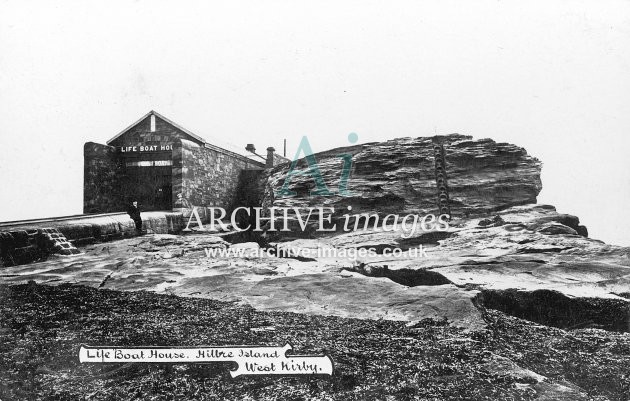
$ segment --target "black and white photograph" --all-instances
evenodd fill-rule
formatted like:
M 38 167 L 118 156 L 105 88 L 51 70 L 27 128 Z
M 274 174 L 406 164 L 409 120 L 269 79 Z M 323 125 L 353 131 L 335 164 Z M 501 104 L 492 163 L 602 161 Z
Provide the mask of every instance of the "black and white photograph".
M 565 400 L 630 401 L 630 1 L 402 0 L 231 0 L 0 1 L 0 401 L 43 400 Z

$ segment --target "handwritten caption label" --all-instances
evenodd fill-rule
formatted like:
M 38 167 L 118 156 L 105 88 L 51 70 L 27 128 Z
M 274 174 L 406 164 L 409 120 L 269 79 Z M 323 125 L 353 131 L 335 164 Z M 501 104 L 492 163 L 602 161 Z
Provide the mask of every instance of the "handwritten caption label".
M 79 362 L 84 363 L 197 363 L 220 362 L 236 362 L 238 366 L 236 370 L 229 371 L 233 379 L 242 375 L 333 375 L 333 361 L 328 355 L 294 355 L 286 356 L 287 351 L 292 350 L 290 343 L 282 347 L 247 346 L 235 347 L 177 347 L 173 348 L 151 347 L 142 348 L 98 347 L 81 346 L 79 353 Z

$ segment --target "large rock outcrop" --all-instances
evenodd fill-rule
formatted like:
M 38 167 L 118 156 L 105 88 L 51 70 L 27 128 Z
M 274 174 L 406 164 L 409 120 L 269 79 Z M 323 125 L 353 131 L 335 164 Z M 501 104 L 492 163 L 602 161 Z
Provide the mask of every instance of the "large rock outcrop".
M 315 185 L 311 177 L 295 175 L 289 189 L 296 192 L 296 197 L 276 197 L 290 167 L 286 165 L 265 171 L 263 206 L 306 207 L 334 206 L 338 216 L 352 206 L 352 213 L 403 214 L 438 214 L 446 208 L 453 216 L 446 231 L 428 230 L 405 235 L 402 228 L 387 230 L 379 227 L 291 240 L 300 231 L 278 232 L 277 241 L 237 233 L 187 232 L 183 235 L 159 234 L 183 225 L 182 215 L 156 216 L 149 235 L 138 237 L 123 235 L 134 226 L 127 216 L 101 217 L 58 227 L 69 239 L 91 239 L 78 256 L 53 255 L 38 264 L 3 267 L 0 284 L 28 284 L 19 290 L 25 309 L 32 309 L 33 298 L 43 305 L 41 285 L 69 283 L 107 290 L 146 291 L 248 304 L 259 310 L 369 319 L 406 321 L 408 327 L 383 341 L 364 341 L 364 321 L 348 321 L 357 330 L 340 330 L 323 320 L 311 319 L 306 325 L 320 324 L 344 350 L 359 349 L 373 360 L 380 373 L 399 380 L 382 367 L 380 349 L 390 349 L 395 342 L 408 349 L 423 349 L 418 340 L 427 336 L 445 352 L 436 354 L 441 362 L 433 372 L 426 364 L 403 376 L 412 378 L 415 387 L 405 387 L 405 397 L 414 389 L 461 381 L 463 368 L 482 373 L 497 399 L 495 380 L 519 391 L 517 399 L 561 400 L 624 399 L 630 384 L 628 372 L 630 320 L 630 247 L 611 246 L 590 237 L 576 216 L 557 212 L 553 206 L 533 203 L 540 189 L 540 163 L 521 148 L 487 139 L 475 141 L 463 135 L 445 137 L 402 139 L 338 149 L 315 155 L 319 168 L 330 190 L 337 191 L 344 160 L 338 154 L 351 155 L 353 165 L 348 184 L 349 195 L 309 196 Z M 276 317 L 262 320 L 247 314 L 236 316 L 242 327 L 249 327 L 256 341 L 264 341 L 266 333 L 276 331 L 286 340 L 286 331 L 275 327 Z M 27 231 L 6 237 L 0 253 L 17 244 L 30 244 Z M 490 344 L 498 346 L 479 360 L 462 357 L 463 346 L 480 352 Z M 356 365 L 355 351 L 346 351 L 334 363 Z M 296 314 L 275 314 L 290 319 L 297 331 L 304 321 Z M 13 338 L 27 326 L 13 318 Z M 76 316 L 84 319 L 91 310 L 82 305 Z M 440 340 L 435 333 L 456 333 L 456 337 Z M 106 243 L 94 242 L 124 236 L 128 238 Z M 456 367 L 445 371 L 443 360 Z M 298 168 L 304 171 L 308 164 L 302 159 Z M 7 248 L 7 238 L 15 243 Z
M 84 254 L 69 258 L 55 256 L 33 268 L 29 266 L 4 267 L 0 283 L 21 283 L 32 280 L 42 283 L 70 282 L 110 289 L 164 291 L 179 295 L 245 301 L 260 309 L 360 317 L 379 317 L 414 321 L 426 318 L 441 318 L 466 327 L 483 327 L 483 307 L 503 310 L 509 314 L 561 328 L 588 327 L 630 332 L 630 307 L 628 287 L 630 278 L 630 248 L 612 246 L 590 238 L 576 216 L 557 212 L 553 206 L 533 204 L 540 187 L 540 163 L 518 147 L 489 140 L 474 141 L 465 136 L 453 135 L 445 137 L 402 139 L 338 149 L 315 155 L 321 172 L 330 190 L 337 190 L 343 162 L 338 154 L 352 154 L 353 166 L 348 184 L 349 196 L 309 196 L 315 185 L 310 176 L 295 175 L 289 188 L 298 194 L 293 197 L 275 197 L 290 166 L 280 166 L 266 171 L 264 206 L 307 207 L 333 206 L 343 214 L 352 205 L 353 213 L 370 212 L 380 214 L 437 214 L 442 204 L 439 185 L 447 187 L 448 207 L 453 215 L 447 230 L 427 230 L 405 234 L 403 227 L 391 230 L 380 227 L 331 233 L 308 239 L 290 239 L 300 231 L 278 232 L 278 238 L 245 243 L 236 233 L 225 233 L 220 239 L 202 231 L 181 236 L 157 234 L 84 247 Z M 226 248 L 233 252 L 221 255 L 212 250 Z M 308 165 L 303 159 L 298 165 L 303 171 Z
M 537 202 L 536 198 L 542 187 L 540 178 L 541 164 L 536 158 L 529 156 L 523 148 L 508 143 L 498 143 L 490 139 L 473 140 L 471 136 L 454 134 L 446 136 L 403 138 L 336 149 L 315 154 L 317 165 L 326 184 L 332 195 L 310 195 L 316 186 L 312 175 L 308 173 L 310 167 L 305 158 L 298 161 L 295 169 L 301 173 L 291 175 L 289 188 L 296 196 L 279 196 L 291 164 L 280 165 L 267 172 L 264 183 L 265 187 L 262 203 L 264 207 L 335 207 L 334 220 L 338 221 L 343 213 L 378 213 L 382 217 L 391 214 L 440 214 L 445 204 L 453 217 L 478 216 L 513 206 Z M 352 155 L 352 166 L 347 185 L 348 194 L 342 196 L 339 192 L 344 161 L 341 155 Z

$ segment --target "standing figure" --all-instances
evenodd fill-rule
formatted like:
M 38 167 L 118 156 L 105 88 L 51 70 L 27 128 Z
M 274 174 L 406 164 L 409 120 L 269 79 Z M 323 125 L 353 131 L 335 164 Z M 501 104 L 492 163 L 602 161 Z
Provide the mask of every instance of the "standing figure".
M 133 201 L 129 204 L 127 208 L 127 212 L 131 218 L 135 223 L 136 229 L 136 230 L 140 235 L 142 232 L 142 222 L 140 210 L 137 201 Z
M 184 197 L 182 193 L 178 193 L 177 196 L 178 199 L 176 200 L 175 205 L 180 206 L 183 208 L 188 209 L 192 209 L 192 206 L 188 199 Z

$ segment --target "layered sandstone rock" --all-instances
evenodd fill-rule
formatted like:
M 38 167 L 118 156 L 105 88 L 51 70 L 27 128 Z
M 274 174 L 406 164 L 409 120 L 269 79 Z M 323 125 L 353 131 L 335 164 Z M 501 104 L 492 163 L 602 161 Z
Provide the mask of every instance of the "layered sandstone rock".
M 630 332 L 630 248 L 608 245 L 589 237 L 576 216 L 557 212 L 553 206 L 533 204 L 540 189 L 540 163 L 521 148 L 486 139 L 474 141 L 460 134 L 443 137 L 402 139 L 332 150 L 314 155 L 329 191 L 338 191 L 344 153 L 352 156 L 353 164 L 348 186 L 349 195 L 309 196 L 315 184 L 310 176 L 295 175 L 289 189 L 297 193 L 295 197 L 277 197 L 290 166 L 279 166 L 266 171 L 264 206 L 305 207 L 334 206 L 341 215 L 352 205 L 352 213 L 419 214 L 438 213 L 440 176 L 446 179 L 448 205 L 453 215 L 447 230 L 418 232 L 408 235 L 400 230 L 373 229 L 321 234 L 315 238 L 290 240 L 299 231 L 281 232 L 276 241 L 242 236 L 198 231 L 179 236 L 159 234 L 157 225 L 148 236 L 83 247 L 84 254 L 73 257 L 53 256 L 34 269 L 29 266 L 5 267 L 0 282 L 20 283 L 32 280 L 43 283 L 73 282 L 102 288 L 167 292 L 179 295 L 248 302 L 257 308 L 343 316 L 413 320 L 444 317 L 455 324 L 471 327 L 483 326 L 483 307 L 503 310 L 512 315 L 561 328 L 588 327 Z M 365 258 L 345 250 L 370 250 L 374 252 Z M 286 256 L 279 256 L 279 249 L 300 251 Z M 386 252 L 394 248 L 402 252 L 396 257 Z M 236 252 L 225 255 L 214 251 L 227 249 Z M 308 165 L 303 159 L 297 166 L 303 171 Z M 256 254 L 259 250 L 274 251 L 271 255 Z M 133 231 L 133 222 L 124 215 L 129 227 Z
M 455 217 L 476 216 L 518 205 L 536 202 L 536 198 L 542 187 L 540 178 L 541 164 L 536 158 L 529 156 L 523 148 L 508 143 L 498 143 L 490 139 L 473 140 L 470 136 L 455 134 L 444 136 L 394 139 L 386 142 L 372 143 L 336 149 L 315 154 L 318 168 L 331 195 L 312 195 L 317 188 L 306 159 L 299 160 L 295 169 L 300 173 L 291 175 L 288 188 L 295 196 L 279 196 L 290 168 L 288 163 L 269 170 L 264 178 L 265 189 L 262 203 L 264 207 L 335 207 L 333 221 L 340 222 L 342 214 L 376 213 L 383 217 L 389 214 L 414 214 L 423 215 L 440 213 L 440 197 L 447 198 L 451 214 Z M 339 194 L 343 188 L 342 171 L 344 164 L 343 155 L 351 155 L 352 163 L 346 194 Z M 443 146 L 445 178 L 442 171 L 442 162 L 436 155 L 435 146 Z M 446 187 L 439 191 L 445 179 Z

